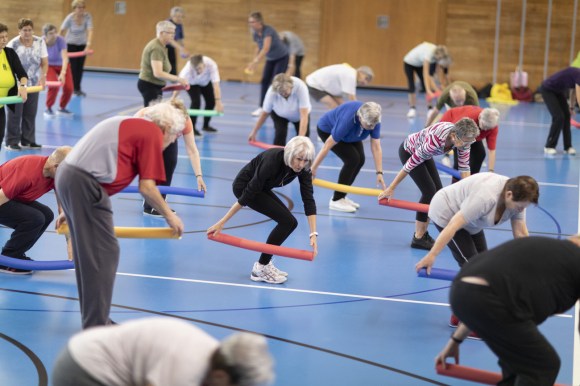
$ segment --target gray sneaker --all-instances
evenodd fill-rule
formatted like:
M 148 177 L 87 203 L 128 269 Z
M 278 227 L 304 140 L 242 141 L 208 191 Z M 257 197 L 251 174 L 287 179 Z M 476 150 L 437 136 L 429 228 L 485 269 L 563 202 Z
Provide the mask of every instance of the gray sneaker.
M 287 277 L 277 274 L 270 264 L 266 265 L 262 265 L 256 262 L 253 267 L 250 278 L 253 281 L 260 282 L 264 282 L 272 284 L 280 284 L 284 283 L 287 279 Z
M 268 263 L 268 267 L 269 265 L 273 271 L 277 273 L 278 275 L 286 277 L 288 276 L 288 273 L 279 269 L 273 265 L 273 260 L 269 260 L 271 261 Z

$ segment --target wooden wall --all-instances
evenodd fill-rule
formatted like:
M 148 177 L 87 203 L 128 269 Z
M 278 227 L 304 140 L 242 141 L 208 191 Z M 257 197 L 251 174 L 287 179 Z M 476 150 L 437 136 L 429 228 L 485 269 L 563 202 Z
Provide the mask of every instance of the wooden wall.
M 185 25 L 186 45 L 190 52 L 199 52 L 215 58 L 220 66 L 222 79 L 229 80 L 259 81 L 259 70 L 252 76 L 243 75 L 243 68 L 251 60 L 254 48 L 247 23 L 247 16 L 252 11 L 261 10 L 266 22 L 280 31 L 287 29 L 298 33 L 305 42 L 307 50 L 303 73 L 307 74 L 323 65 L 346 62 L 356 66 L 366 64 L 374 69 L 376 76 L 373 86 L 405 88 L 405 81 L 402 66 L 402 59 L 406 52 L 422 41 L 447 44 L 454 60 L 451 72 L 451 78 L 465 80 L 479 87 L 492 81 L 494 43 L 497 0 L 292 0 L 201 0 L 197 1 L 175 0 L 126 0 L 127 13 L 123 16 L 113 14 L 115 0 L 87 0 L 87 10 L 92 13 L 95 25 L 93 44 L 96 53 L 88 59 L 87 65 L 93 67 L 138 70 L 143 45 L 154 37 L 156 21 L 167 19 L 170 7 L 181 5 L 186 11 Z M 10 27 L 9 35 L 17 35 L 16 22 L 21 17 L 31 17 L 36 23 L 35 31 L 39 34 L 44 23 L 50 22 L 58 26 L 70 10 L 70 0 L 0 0 L 0 21 Z M 536 87 L 543 78 L 547 7 L 548 0 L 527 0 L 526 29 L 523 68 L 530 74 L 530 86 Z M 503 0 L 501 18 L 498 81 L 506 81 L 518 62 L 522 0 Z M 571 39 L 573 6 L 573 0 L 553 0 L 548 75 L 568 65 Z M 377 17 L 381 15 L 388 16 L 390 25 L 385 29 L 377 28 Z M 580 13 L 576 37 L 574 53 L 580 49 Z

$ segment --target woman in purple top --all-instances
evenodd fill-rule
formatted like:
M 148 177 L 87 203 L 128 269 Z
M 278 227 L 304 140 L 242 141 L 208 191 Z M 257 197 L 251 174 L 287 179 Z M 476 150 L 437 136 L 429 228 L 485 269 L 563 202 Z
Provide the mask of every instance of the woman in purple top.
M 543 81 L 540 87 L 540 91 L 544 101 L 552 117 L 552 121 L 550 131 L 545 144 L 544 154 L 550 156 L 557 154 L 556 147 L 561 132 L 563 132 L 564 150 L 565 153 L 572 156 L 576 155 L 576 151 L 572 146 L 571 130 L 570 125 L 571 111 L 575 103 L 567 104 L 567 94 L 570 89 L 575 89 L 576 100 L 580 100 L 580 68 L 569 67 L 552 75 Z M 573 95 L 574 94 L 570 94 L 571 100 Z
M 253 40 L 257 45 L 254 60 L 250 62 L 246 68 L 246 73 L 252 73 L 261 59 L 265 57 L 266 61 L 263 70 L 261 82 L 261 89 L 259 106 L 262 106 L 267 91 L 275 75 L 286 72 L 289 60 L 289 54 L 288 47 L 283 43 L 275 29 L 268 25 L 264 25 L 262 14 L 259 12 L 254 12 L 250 14 L 248 21 L 252 31 Z M 258 117 L 261 113 L 261 107 L 251 114 Z
M 43 37 L 47 46 L 48 54 L 48 71 L 46 77 L 47 81 L 59 81 L 62 85 L 62 92 L 59 104 L 59 108 L 56 114 L 67 116 L 72 116 L 72 113 L 66 109 L 68 103 L 72 97 L 73 89 L 73 82 L 72 73 L 69 65 L 67 51 L 67 45 L 64 38 L 58 35 L 56 26 L 46 23 L 43 27 Z M 45 117 L 51 117 L 55 114 L 52 107 L 56 101 L 59 87 L 49 87 L 47 92 Z
M 442 184 L 434 162 L 432 158 L 436 155 L 443 155 L 455 147 L 458 158 L 459 168 L 462 178 L 468 177 L 470 173 L 469 161 L 471 144 L 475 142 L 476 138 L 479 134 L 479 129 L 473 120 L 469 118 L 463 118 L 454 124 L 449 122 L 439 122 L 407 137 L 399 147 L 399 157 L 404 166 L 388 187 L 379 195 L 379 199 L 392 197 L 396 186 L 409 174 L 422 193 L 420 203 L 429 204 L 436 192 L 442 188 Z M 412 239 L 411 248 L 430 250 L 435 242 L 427 231 L 429 219 L 427 213 L 416 212 L 415 232 Z

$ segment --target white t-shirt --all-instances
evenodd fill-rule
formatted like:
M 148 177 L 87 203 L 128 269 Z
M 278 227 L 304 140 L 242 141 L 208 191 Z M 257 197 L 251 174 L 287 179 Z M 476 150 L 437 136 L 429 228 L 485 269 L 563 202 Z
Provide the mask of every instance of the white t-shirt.
M 424 62 L 427 61 L 431 63 L 435 63 L 436 59 L 434 54 L 436 49 L 436 45 L 428 42 L 423 42 L 408 52 L 404 58 L 404 62 L 412 66 L 417 67 L 422 67 Z
M 325 92 L 333 96 L 341 97 L 344 94 L 356 95 L 357 75 L 357 70 L 354 68 L 346 64 L 335 64 L 318 69 L 306 77 L 306 84 L 311 87 Z
M 45 40 L 37 36 L 32 37 L 33 41 L 31 46 L 27 47 L 20 41 L 20 37 L 16 35 L 7 45 L 7 47 L 14 49 L 18 56 L 23 67 L 27 73 L 28 86 L 38 85 L 42 61 L 43 58 L 48 58 L 48 52 Z
M 179 77 L 186 79 L 190 85 L 194 85 L 205 86 L 212 82 L 220 82 L 219 70 L 216 62 L 212 59 L 203 55 L 202 60 L 205 66 L 204 71 L 200 74 L 198 74 L 193 66 L 192 66 L 190 61 L 188 61 L 179 74 Z
M 218 341 L 200 329 L 183 321 L 167 318 L 145 318 L 118 325 L 91 328 L 72 337 L 68 344 L 70 354 L 80 367 L 100 382 L 110 386 L 141 385 L 164 386 L 192 386 L 201 385 L 208 371 L 210 358 L 219 345 Z
M 463 228 L 472 235 L 480 232 L 483 228 L 495 226 L 512 219 L 525 221 L 525 211 L 519 212 L 506 208 L 499 222 L 495 225 L 495 215 L 499 199 L 508 177 L 492 173 L 478 173 L 440 190 L 432 198 L 429 208 L 429 216 L 434 223 L 441 227 L 445 227 L 456 213 L 461 211 L 468 224 Z
M 291 122 L 298 122 L 300 119 L 300 108 L 307 108 L 309 113 L 311 110 L 311 105 L 307 85 L 300 79 L 292 76 L 293 86 L 291 93 L 287 99 L 283 97 L 278 93 L 273 90 L 272 86 L 268 88 L 262 107 L 266 113 L 270 113 L 273 111 L 279 116 L 286 119 Z

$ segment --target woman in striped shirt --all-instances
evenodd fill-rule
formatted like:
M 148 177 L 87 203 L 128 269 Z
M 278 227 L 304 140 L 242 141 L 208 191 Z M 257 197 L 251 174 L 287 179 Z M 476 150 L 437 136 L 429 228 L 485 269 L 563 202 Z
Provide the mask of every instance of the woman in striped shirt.
M 442 122 L 437 123 L 409 136 L 404 140 L 399 149 L 399 157 L 404 166 L 389 186 L 379 195 L 379 199 L 392 197 L 395 189 L 406 176 L 410 175 L 422 193 L 420 203 L 429 204 L 435 193 L 443 187 L 434 162 L 432 158 L 437 155 L 443 155 L 455 147 L 458 156 L 459 170 L 462 178 L 468 177 L 470 173 L 469 161 L 471 145 L 479 134 L 479 130 L 473 119 L 463 118 L 456 123 Z M 430 250 L 433 245 L 434 241 L 427 231 L 428 223 L 428 213 L 417 212 L 416 216 L 415 231 L 411 244 L 412 248 Z

